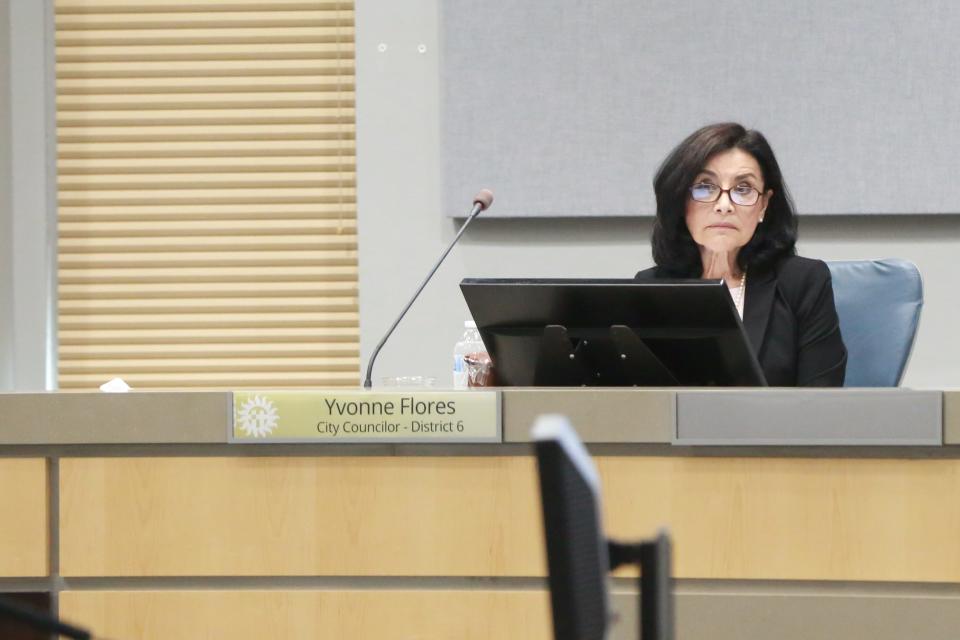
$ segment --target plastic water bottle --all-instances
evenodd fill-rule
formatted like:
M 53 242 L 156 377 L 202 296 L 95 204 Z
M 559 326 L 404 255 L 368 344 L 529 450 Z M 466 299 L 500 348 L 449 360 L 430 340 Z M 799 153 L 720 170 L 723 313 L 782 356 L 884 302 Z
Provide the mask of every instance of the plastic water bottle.
M 453 362 L 453 389 L 467 389 L 469 377 L 467 366 L 465 362 L 465 356 L 472 353 L 484 352 L 485 348 L 474 321 L 464 321 L 464 332 L 454 347 Z

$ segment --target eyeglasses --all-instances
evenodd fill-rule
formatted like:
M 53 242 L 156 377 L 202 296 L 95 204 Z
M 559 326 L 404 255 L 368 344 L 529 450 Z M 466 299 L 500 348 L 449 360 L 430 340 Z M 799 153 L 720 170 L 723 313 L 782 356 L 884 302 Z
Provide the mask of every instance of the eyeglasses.
M 706 203 L 713 203 L 719 200 L 721 194 L 727 193 L 730 199 L 734 204 L 742 206 L 750 206 L 756 204 L 759 198 L 760 194 L 758 190 L 747 184 L 740 184 L 729 189 L 722 189 L 717 185 L 707 182 L 700 182 L 690 187 L 691 198 L 696 201 Z

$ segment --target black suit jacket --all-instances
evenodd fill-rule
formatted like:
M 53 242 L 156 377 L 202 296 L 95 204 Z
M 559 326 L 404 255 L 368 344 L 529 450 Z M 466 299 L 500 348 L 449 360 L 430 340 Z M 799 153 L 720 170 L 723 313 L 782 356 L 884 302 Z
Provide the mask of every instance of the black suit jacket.
M 847 353 L 841 337 L 829 269 L 823 261 L 788 255 L 766 271 L 748 271 L 746 285 L 743 323 L 750 342 L 770 386 L 843 386 Z M 667 277 L 657 266 L 639 272 L 635 278 L 644 279 Z

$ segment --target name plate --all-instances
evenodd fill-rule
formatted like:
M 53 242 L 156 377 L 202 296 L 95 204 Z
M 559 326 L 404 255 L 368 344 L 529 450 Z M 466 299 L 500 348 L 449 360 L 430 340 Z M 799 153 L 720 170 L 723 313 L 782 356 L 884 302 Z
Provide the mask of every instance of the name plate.
M 460 443 L 498 443 L 502 441 L 499 391 L 407 391 L 319 390 L 315 391 L 245 391 L 233 393 L 233 418 L 227 440 L 232 443 Z

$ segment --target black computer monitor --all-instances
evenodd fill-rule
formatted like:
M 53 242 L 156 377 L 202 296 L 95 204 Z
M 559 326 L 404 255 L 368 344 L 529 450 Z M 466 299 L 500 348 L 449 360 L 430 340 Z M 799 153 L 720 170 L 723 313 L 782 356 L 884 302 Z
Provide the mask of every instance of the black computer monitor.
M 532 430 L 538 463 L 555 640 L 603 640 L 606 636 L 609 612 L 607 577 L 609 569 L 609 554 L 601 520 L 599 476 L 588 453 L 565 419 L 560 416 L 540 416 Z
M 626 564 L 636 564 L 641 572 L 638 582 L 639 604 L 638 638 L 645 640 L 674 640 L 674 614 L 671 569 L 671 546 L 669 536 L 661 531 L 656 538 L 635 543 L 625 543 L 608 540 L 603 533 L 599 476 L 586 449 L 565 417 L 556 414 L 538 417 L 531 433 L 535 446 L 539 472 L 554 635 L 555 640 L 602 640 L 606 638 L 609 616 L 608 570 Z
M 499 386 L 766 386 L 766 382 L 728 290 L 721 280 L 687 280 L 465 279 L 459 285 L 494 365 Z

